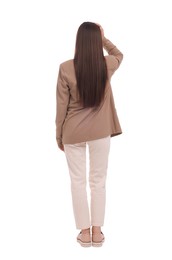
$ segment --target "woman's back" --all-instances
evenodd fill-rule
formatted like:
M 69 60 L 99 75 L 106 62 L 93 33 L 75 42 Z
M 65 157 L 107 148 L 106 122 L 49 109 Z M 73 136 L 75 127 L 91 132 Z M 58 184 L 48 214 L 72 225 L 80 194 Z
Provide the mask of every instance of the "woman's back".
M 102 43 L 103 41 L 103 47 L 105 48 L 109 55 L 105 57 L 107 68 L 107 81 L 105 87 L 104 99 L 102 101 L 100 105 L 97 109 L 91 107 L 89 108 L 84 108 L 80 101 L 78 94 L 77 81 L 75 71 L 74 60 L 69 60 L 64 62 L 60 65 L 58 81 L 57 86 L 57 102 L 58 106 L 56 119 L 57 131 L 57 136 L 56 136 L 58 144 L 71 144 L 79 142 L 93 140 L 97 138 L 101 138 L 108 135 L 114 136 L 122 133 L 115 107 L 110 81 L 112 75 L 118 68 L 121 62 L 123 57 L 122 53 L 118 50 L 114 44 L 104 37 Z

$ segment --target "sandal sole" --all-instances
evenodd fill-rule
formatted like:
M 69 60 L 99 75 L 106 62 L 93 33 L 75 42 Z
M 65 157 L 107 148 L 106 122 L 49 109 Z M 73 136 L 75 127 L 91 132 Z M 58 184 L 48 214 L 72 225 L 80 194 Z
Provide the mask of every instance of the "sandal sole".
M 103 245 L 104 241 L 104 239 L 100 242 L 93 242 L 92 240 L 92 246 L 95 247 L 101 247 Z
M 82 242 L 82 241 L 77 239 L 77 242 L 83 247 L 91 247 L 91 242 Z

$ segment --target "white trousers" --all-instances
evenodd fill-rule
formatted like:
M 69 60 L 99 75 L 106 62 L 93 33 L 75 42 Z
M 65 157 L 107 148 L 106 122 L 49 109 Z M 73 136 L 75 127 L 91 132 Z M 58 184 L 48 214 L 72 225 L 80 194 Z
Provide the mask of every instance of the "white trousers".
M 75 144 L 65 144 L 64 149 L 66 157 L 70 175 L 71 181 L 71 189 L 73 205 L 73 208 L 76 226 L 77 229 L 85 229 L 91 226 L 103 226 L 104 222 L 106 193 L 105 187 L 106 179 L 108 164 L 108 159 L 110 148 L 110 136 L 104 138 Z M 89 184 L 91 192 L 91 196 L 90 211 L 88 205 L 86 185 L 87 184 L 86 177 L 86 144 L 88 145 L 89 151 Z

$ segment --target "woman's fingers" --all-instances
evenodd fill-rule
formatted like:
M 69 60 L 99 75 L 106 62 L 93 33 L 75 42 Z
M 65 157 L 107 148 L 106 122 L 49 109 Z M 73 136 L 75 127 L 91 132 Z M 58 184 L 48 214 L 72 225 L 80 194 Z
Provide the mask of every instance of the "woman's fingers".
M 104 31 L 101 25 L 97 23 L 96 24 L 100 27 L 102 38 L 104 37 Z

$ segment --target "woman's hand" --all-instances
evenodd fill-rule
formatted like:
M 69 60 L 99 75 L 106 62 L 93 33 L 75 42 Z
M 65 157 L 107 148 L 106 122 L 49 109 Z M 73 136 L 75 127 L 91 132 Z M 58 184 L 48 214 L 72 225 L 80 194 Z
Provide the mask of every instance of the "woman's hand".
M 58 144 L 60 151 L 61 149 L 64 153 L 64 146 L 65 145 L 61 144 L 59 146 Z
M 101 25 L 97 23 L 96 23 L 100 28 L 102 39 L 104 38 L 104 31 Z
M 100 26 L 101 34 L 103 40 L 104 37 L 104 29 Z

